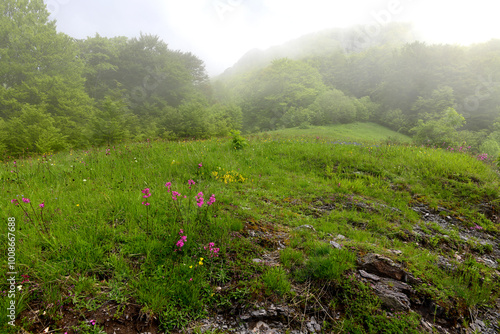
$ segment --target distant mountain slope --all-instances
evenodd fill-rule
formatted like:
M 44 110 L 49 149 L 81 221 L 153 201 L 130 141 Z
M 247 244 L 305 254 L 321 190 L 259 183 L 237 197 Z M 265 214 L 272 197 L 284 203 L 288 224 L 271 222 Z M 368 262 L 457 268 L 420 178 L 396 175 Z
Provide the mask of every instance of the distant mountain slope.
M 264 67 L 269 64 L 272 60 L 281 58 L 300 59 L 309 57 L 318 56 L 339 52 L 348 53 L 358 52 L 373 46 L 386 44 L 401 45 L 415 40 L 411 25 L 404 23 L 394 23 L 383 26 L 379 26 L 380 30 L 376 33 L 370 32 L 367 26 L 356 26 L 348 29 L 334 28 L 308 34 L 287 42 L 281 45 L 271 47 L 266 50 L 254 49 L 249 51 L 244 55 L 230 68 L 229 68 L 217 78 L 229 77 L 232 75 Z

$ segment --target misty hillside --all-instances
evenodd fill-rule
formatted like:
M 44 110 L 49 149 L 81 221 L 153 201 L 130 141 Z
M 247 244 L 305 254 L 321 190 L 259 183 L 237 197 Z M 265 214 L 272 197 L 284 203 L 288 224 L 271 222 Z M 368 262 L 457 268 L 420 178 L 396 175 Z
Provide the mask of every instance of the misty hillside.
M 252 50 L 218 78 L 210 78 L 206 69 L 210 51 L 224 57 L 249 35 L 239 34 L 246 23 L 267 21 L 280 28 L 272 12 L 285 10 L 307 21 L 302 9 L 287 1 L 270 6 L 270 2 L 208 1 L 203 8 L 181 1 L 84 1 L 0 0 L 0 184 L 1 241 L 0 334 L 155 334 L 178 333 L 298 334 L 321 333 L 376 334 L 496 334 L 500 332 L 500 41 L 496 39 L 474 45 L 429 44 L 415 38 L 410 25 L 398 23 L 323 30 L 265 50 Z M 76 28 L 104 19 L 108 30 L 72 35 L 63 31 L 53 17 L 70 19 Z M 204 39 L 205 54 L 172 47 L 177 40 Z M 412 8 L 392 2 L 376 13 L 389 19 Z M 335 14 L 343 15 L 346 8 L 359 14 L 358 2 L 345 2 Z M 165 39 L 153 33 L 139 33 L 142 27 L 163 32 Z M 126 29 L 120 29 L 120 18 L 127 13 Z M 215 39 L 233 40 L 223 47 Z M 225 29 L 236 23 L 240 30 Z
M 381 30 L 377 34 L 369 35 L 364 31 L 362 26 L 343 29 L 339 28 L 335 28 L 308 34 L 287 42 L 281 45 L 271 47 L 265 50 L 255 49 L 250 50 L 244 55 L 231 67 L 218 77 L 222 78 L 236 74 L 264 67 L 270 64 L 272 60 L 281 58 L 300 59 L 317 56 L 324 56 L 340 52 L 345 53 L 353 53 L 360 52 L 370 47 L 387 44 L 397 46 L 416 41 L 410 24 L 393 23 L 389 25 L 381 27 Z
M 425 144 L 442 142 L 472 146 L 474 150 L 495 157 L 500 153 L 499 139 L 500 89 L 497 79 L 500 69 L 500 40 L 466 46 L 442 44 L 428 44 L 418 41 L 408 42 L 412 35 L 408 25 L 389 25 L 361 48 L 351 47 L 358 39 L 356 28 L 347 31 L 336 29 L 308 35 L 280 46 L 273 47 L 265 51 L 252 50 L 244 56 L 231 68 L 212 82 L 215 98 L 219 101 L 231 101 L 241 106 L 243 118 L 243 129 L 249 132 L 294 127 L 304 125 L 344 124 L 356 121 L 372 121 L 402 133 L 413 136 L 416 142 Z

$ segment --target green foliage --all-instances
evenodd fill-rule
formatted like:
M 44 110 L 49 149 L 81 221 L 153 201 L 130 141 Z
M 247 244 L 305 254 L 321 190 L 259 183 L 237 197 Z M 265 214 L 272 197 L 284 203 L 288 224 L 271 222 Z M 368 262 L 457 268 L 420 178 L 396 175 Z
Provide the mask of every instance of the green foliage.
M 450 145 L 457 145 L 459 140 L 456 130 L 465 124 L 465 120 L 463 116 L 459 114 L 452 108 L 448 108 L 440 114 L 440 118 L 429 120 L 425 122 L 420 119 L 415 127 L 409 131 L 414 134 L 414 140 L 420 144 L 429 144 L 431 145 L 440 144 L 444 142 Z
M 463 300 L 468 307 L 481 306 L 488 305 L 493 297 L 495 298 L 499 296 L 498 289 L 499 285 L 491 275 L 489 274 L 484 275 L 479 264 L 473 259 L 473 258 L 469 258 L 461 264 L 456 275 L 451 275 L 443 279 L 442 284 L 453 292 L 453 295 Z
M 480 153 L 486 153 L 494 159 L 500 156 L 500 119 L 497 119 L 495 123 L 493 124 L 491 133 L 485 138 L 480 147 Z
M 339 90 L 333 89 L 334 90 L 327 91 L 318 96 L 314 103 L 309 108 L 313 110 L 314 114 L 312 123 L 316 125 L 341 123 L 342 124 L 354 122 L 356 119 L 356 106 L 352 99 Z
M 67 145 L 66 138 L 61 133 L 61 131 L 54 126 L 55 121 L 49 114 L 39 107 L 31 105 L 25 104 L 20 111 L 18 116 L 12 118 L 6 123 L 4 128 L 6 133 L 4 141 L 7 150 L 13 154 L 18 154 L 30 152 L 35 152 L 42 153 L 58 151 L 64 149 Z
M 250 129 L 257 128 L 263 130 L 274 129 L 281 126 L 294 126 L 300 124 L 300 118 L 308 117 L 300 114 L 302 109 L 310 105 L 324 88 L 320 75 L 317 70 L 305 63 L 286 59 L 275 59 L 268 67 L 254 72 L 244 79 L 244 85 L 238 93 L 242 101 L 242 106 L 244 129 Z M 289 110 L 290 114 L 284 117 Z
M 313 244 L 311 249 L 309 251 L 309 257 L 305 264 L 305 267 L 299 270 L 296 274 L 297 280 L 303 280 L 309 277 L 317 279 L 334 280 L 339 280 L 344 272 L 355 267 L 356 263 L 356 255 L 347 250 L 342 250 L 334 249 L 328 244 L 318 243 L 320 244 Z
M 235 149 L 240 150 L 247 146 L 248 145 L 248 141 L 243 137 L 240 135 L 240 131 L 231 131 L 232 139 L 232 147 Z
M 290 269 L 294 267 L 300 266 L 304 263 L 305 259 L 303 252 L 296 250 L 292 248 L 286 248 L 280 251 L 280 260 L 283 265 L 285 268 Z
M 280 267 L 273 267 L 266 271 L 262 276 L 262 280 L 266 289 L 267 289 L 268 293 L 276 293 L 281 296 L 290 293 L 291 288 L 291 284 L 284 269 Z
M 79 59 L 75 41 L 68 36 L 56 31 L 55 22 L 47 20 L 49 15 L 42 0 L 30 1 L 18 1 L 10 0 L 2 3 L 0 19 L 1 32 L 0 40 L 5 41 L 0 46 L 0 81 L 2 85 L 0 89 L 0 115 L 15 128 L 29 126 L 34 132 L 27 141 L 24 131 L 15 133 L 11 132 L 5 143 L 10 154 L 16 154 L 28 150 L 37 152 L 60 150 L 67 146 L 83 145 L 83 132 L 88 114 L 88 106 L 91 102 L 84 90 L 82 77 L 83 65 Z M 27 121 L 26 118 L 33 114 L 34 110 L 39 110 L 33 121 Z
M 218 136 L 216 137 L 226 136 L 231 134 L 231 130 L 241 129 L 242 125 L 242 112 L 240 107 L 235 104 L 228 104 L 224 105 L 220 104 L 215 104 L 206 109 L 207 116 L 210 120 L 209 128 L 208 133 L 212 136 Z
M 131 114 L 128 112 L 126 103 L 120 99 L 116 100 L 110 96 L 106 96 L 99 107 L 95 112 L 91 120 L 92 142 L 102 145 L 104 144 L 108 145 L 112 145 L 123 140 L 128 138 L 129 134 L 128 129 L 133 118 Z
M 48 21 L 49 14 L 43 1 L 18 1 L 10 0 L 2 3 L 0 21 L 0 40 L 5 41 L 0 47 L 0 116 L 5 122 L 0 138 L 0 150 L 17 155 L 26 152 L 49 152 L 61 150 L 67 147 L 82 147 L 89 144 L 108 145 L 131 138 L 141 140 L 163 137 L 190 137 L 205 138 L 212 135 L 225 136 L 232 129 L 240 129 L 242 121 L 241 111 L 238 106 L 226 104 L 211 107 L 205 102 L 210 94 L 208 78 L 202 61 L 192 54 L 168 49 L 167 44 L 155 36 L 141 34 L 139 38 L 128 39 L 124 37 L 106 38 L 98 35 L 78 41 L 56 31 L 55 21 Z M 23 128 L 30 129 L 30 136 L 25 136 L 27 130 L 16 131 Z M 34 116 L 31 122 L 25 118 Z M 32 110 L 39 111 L 35 116 Z
M 346 306 L 347 319 L 342 322 L 343 330 L 352 333 L 360 334 L 369 333 L 389 333 L 393 334 L 404 333 L 419 334 L 420 315 L 412 312 L 391 312 L 392 314 L 382 310 L 380 300 L 365 283 L 355 281 L 350 276 L 349 279 L 344 279 L 340 285 L 342 290 L 341 297 Z
M 407 118 L 400 109 L 396 109 L 392 110 L 388 110 L 381 113 L 380 123 L 396 131 L 405 133 L 408 129 L 407 127 L 409 122 L 408 122 Z
M 359 99 L 353 99 L 353 103 L 355 104 L 356 108 L 356 120 L 360 122 L 366 122 L 371 120 L 377 112 L 379 107 L 376 103 L 373 102 L 369 96 L 365 96 Z
M 295 108 L 293 107 L 287 110 L 281 119 L 281 124 L 287 128 L 292 127 L 300 126 L 304 124 L 309 124 L 311 121 L 313 113 L 311 110 L 302 108 Z
M 106 334 L 103 327 L 95 324 L 95 320 L 90 320 L 86 321 L 81 321 L 79 325 L 77 326 L 72 326 L 72 328 L 76 333 L 87 334 Z

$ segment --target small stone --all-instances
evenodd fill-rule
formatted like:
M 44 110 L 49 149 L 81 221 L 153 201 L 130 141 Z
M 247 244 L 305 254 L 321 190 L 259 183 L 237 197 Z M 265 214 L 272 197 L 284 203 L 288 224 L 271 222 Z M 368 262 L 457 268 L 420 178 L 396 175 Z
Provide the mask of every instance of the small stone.
M 346 237 L 340 234 L 339 233 L 336 237 L 336 239 L 342 240 L 346 239 Z
M 252 330 L 253 333 L 265 333 L 265 332 L 270 330 L 269 324 L 268 326 L 265 322 L 261 321 L 259 321 L 256 325 Z
M 306 324 L 307 330 L 311 333 L 315 333 L 316 331 L 313 324 L 309 322 L 309 323 Z
M 262 317 L 266 316 L 267 313 L 266 310 L 259 310 L 251 312 L 251 315 L 255 317 Z
M 421 319 L 421 325 L 426 331 L 432 333 L 433 331 L 433 327 L 431 323 L 430 325 L 430 323 L 423 319 Z
M 498 264 L 494 261 L 490 259 L 486 258 L 483 258 L 481 259 L 484 264 L 494 269 L 496 269 L 498 266 Z
M 305 228 L 310 229 L 314 231 L 315 231 L 314 227 L 310 225 L 306 224 L 304 225 L 302 225 L 295 228 L 296 229 L 300 229 Z
M 378 283 L 373 287 L 374 291 L 381 300 L 383 304 L 390 308 L 400 311 L 405 311 L 410 309 L 410 301 L 407 295 L 403 294 L 404 293 L 396 292 L 391 290 L 383 284 Z
M 381 278 L 376 275 L 368 273 L 367 272 L 363 270 L 359 270 L 359 272 L 362 277 L 370 279 L 375 281 L 379 281 L 380 279 Z
M 330 241 L 330 245 L 337 249 L 342 249 L 342 246 L 339 244 L 333 241 Z
M 483 328 L 486 327 L 484 322 L 481 320 L 477 319 L 475 322 L 478 326 L 483 327 Z

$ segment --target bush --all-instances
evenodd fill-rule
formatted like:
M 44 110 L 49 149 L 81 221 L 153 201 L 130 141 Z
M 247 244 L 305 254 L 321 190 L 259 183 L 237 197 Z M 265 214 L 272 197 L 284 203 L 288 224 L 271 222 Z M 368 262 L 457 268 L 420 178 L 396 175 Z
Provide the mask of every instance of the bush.
M 233 136 L 232 145 L 234 148 L 235 149 L 239 150 L 244 148 L 244 147 L 248 145 L 248 143 L 246 139 L 240 135 L 240 131 L 231 131 L 231 135 Z

